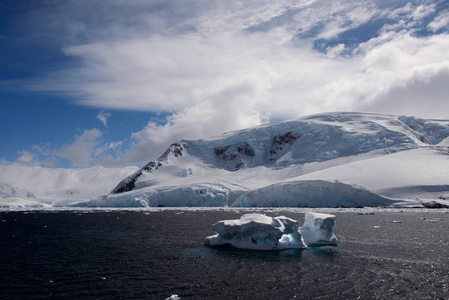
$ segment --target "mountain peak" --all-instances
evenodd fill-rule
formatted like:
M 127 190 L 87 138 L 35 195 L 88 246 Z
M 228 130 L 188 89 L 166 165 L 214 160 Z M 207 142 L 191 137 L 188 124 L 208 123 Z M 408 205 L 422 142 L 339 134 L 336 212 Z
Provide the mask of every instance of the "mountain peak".
M 386 161 L 389 155 L 411 151 L 431 157 L 448 152 L 448 147 L 439 144 L 449 137 L 449 121 L 439 120 L 427 120 L 414 117 L 398 116 L 364 113 L 346 113 L 342 112 L 316 115 L 230 132 L 214 138 L 198 140 L 185 140 L 172 144 L 157 161 L 152 161 L 141 169 L 118 184 L 109 197 L 137 197 L 143 197 L 148 205 L 173 205 L 214 206 L 225 203 L 244 205 L 280 205 L 292 200 L 292 193 L 297 193 L 300 185 L 302 191 L 310 194 L 319 191 L 325 186 L 335 192 L 335 189 L 346 190 L 351 201 L 345 198 L 341 203 L 362 205 L 361 195 L 371 193 L 376 200 L 368 205 L 390 205 L 395 202 L 390 198 L 392 194 L 372 193 L 369 186 L 358 184 L 364 180 L 356 179 L 337 184 L 326 183 L 320 178 L 315 178 L 308 184 L 304 185 L 304 180 L 316 171 L 324 172 L 338 167 L 347 172 L 346 167 L 375 159 Z M 273 195 L 270 201 L 247 200 L 256 191 L 266 191 L 272 185 L 274 190 L 279 191 L 279 196 Z M 334 176 L 330 182 L 346 176 Z M 383 176 L 380 170 L 376 176 Z M 311 199 L 307 204 L 314 205 Z M 294 185 L 286 182 L 298 182 Z M 290 192 L 283 191 L 287 187 Z M 303 203 L 292 201 L 298 205 Z

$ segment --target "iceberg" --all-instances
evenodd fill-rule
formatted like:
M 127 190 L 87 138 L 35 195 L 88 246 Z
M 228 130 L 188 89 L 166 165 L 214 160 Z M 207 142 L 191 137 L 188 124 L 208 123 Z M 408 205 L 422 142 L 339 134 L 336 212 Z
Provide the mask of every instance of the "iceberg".
M 226 220 L 220 221 L 212 225 L 212 229 L 216 234 L 205 238 L 205 244 L 211 246 L 219 246 L 226 245 L 242 249 L 265 250 L 301 249 L 313 244 L 317 244 L 322 245 L 327 244 L 336 245 L 336 238 L 333 232 L 333 227 L 335 223 L 335 216 L 326 214 L 306 213 L 306 220 L 302 228 L 299 227 L 299 222 L 285 216 L 271 217 L 261 214 L 253 213 L 243 215 L 240 219 L 234 220 Z M 306 239 L 303 238 L 302 229 L 306 232 Z
M 336 245 L 337 240 L 335 234 L 334 236 L 333 228 L 335 224 L 335 215 L 320 213 L 307 212 L 305 215 L 305 220 L 302 228 L 300 228 L 304 240 L 307 245 Z
M 300 224 L 295 220 L 282 216 L 272 218 L 262 214 L 253 213 L 243 215 L 239 220 L 226 220 L 215 223 L 211 229 L 218 233 L 205 239 L 205 244 L 210 246 L 229 245 L 237 248 L 261 250 L 279 250 L 293 248 L 305 248 L 306 246 L 298 229 Z

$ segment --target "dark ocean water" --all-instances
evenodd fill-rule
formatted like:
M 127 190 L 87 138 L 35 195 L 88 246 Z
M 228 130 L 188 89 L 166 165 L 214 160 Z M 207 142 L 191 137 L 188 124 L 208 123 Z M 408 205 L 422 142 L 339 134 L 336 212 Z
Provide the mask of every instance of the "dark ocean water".
M 182 299 L 449 299 L 449 214 L 438 212 L 377 212 L 373 215 L 359 215 L 355 212 L 337 212 L 335 232 L 340 245 L 300 250 L 288 250 L 277 252 L 249 251 L 226 248 L 213 248 L 204 246 L 204 238 L 212 234 L 211 225 L 219 220 L 239 218 L 243 211 L 188 211 L 167 210 L 163 211 L 61 212 L 0 212 L 0 298 L 5 299 L 164 299 L 176 293 Z M 272 216 L 279 214 L 303 221 L 304 214 L 285 211 L 280 213 L 265 212 Z

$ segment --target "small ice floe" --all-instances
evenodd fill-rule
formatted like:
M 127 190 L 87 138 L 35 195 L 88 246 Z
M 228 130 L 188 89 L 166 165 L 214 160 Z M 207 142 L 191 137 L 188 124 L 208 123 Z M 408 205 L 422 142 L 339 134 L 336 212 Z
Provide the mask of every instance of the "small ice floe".
M 374 228 L 377 229 L 381 228 L 381 226 L 379 226 L 375 225 Z
M 356 214 L 358 215 L 374 215 L 374 212 L 360 212 L 358 213 Z
M 430 218 L 422 217 L 421 220 L 422 220 L 433 223 L 440 222 L 444 222 L 444 220 L 440 218 Z
M 392 223 L 402 223 L 402 221 L 400 220 L 393 220 Z
M 164 300 L 180 300 L 181 299 L 178 295 L 174 294 L 175 295 L 172 295 L 169 297 Z
M 261 214 L 254 213 L 243 215 L 239 220 L 226 220 L 215 223 L 211 229 L 218 233 L 205 239 L 205 244 L 211 246 L 229 245 L 237 248 L 261 250 L 278 250 L 299 248 L 305 248 L 309 245 L 336 245 L 336 238 L 333 232 L 333 227 L 335 223 L 335 216 L 321 213 L 306 213 L 304 225 L 301 229 L 298 221 L 282 216 L 274 217 L 274 218 Z

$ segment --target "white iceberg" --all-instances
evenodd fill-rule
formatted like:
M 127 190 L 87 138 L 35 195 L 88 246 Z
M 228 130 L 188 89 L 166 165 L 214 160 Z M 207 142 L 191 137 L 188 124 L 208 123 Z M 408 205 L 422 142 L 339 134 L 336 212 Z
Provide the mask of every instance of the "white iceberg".
M 217 233 L 205 239 L 205 244 L 211 246 L 229 245 L 238 248 L 244 249 L 267 250 L 278 250 L 299 248 L 306 248 L 310 244 L 327 244 L 336 245 L 336 238 L 333 232 L 333 227 L 335 223 L 335 216 L 326 214 L 306 213 L 306 220 L 302 229 L 299 228 L 299 222 L 290 218 L 283 216 L 273 218 L 262 214 L 253 213 L 255 214 L 246 214 L 237 220 L 225 220 L 215 223 L 211 229 Z M 303 239 L 302 230 L 307 233 L 307 239 Z
M 295 220 L 282 216 L 273 218 L 262 214 L 253 213 L 255 214 L 245 214 L 238 220 L 226 220 L 215 223 L 211 229 L 218 233 L 205 239 L 205 245 L 215 246 L 224 245 L 230 245 L 237 248 L 263 250 L 279 250 L 293 248 L 307 248 L 301 236 L 299 229 L 299 223 Z
M 320 213 L 307 212 L 305 215 L 305 219 L 303 227 L 300 230 L 302 234 L 304 240 L 307 245 L 336 245 L 337 240 L 335 234 L 334 236 L 333 228 L 335 224 L 335 215 Z

